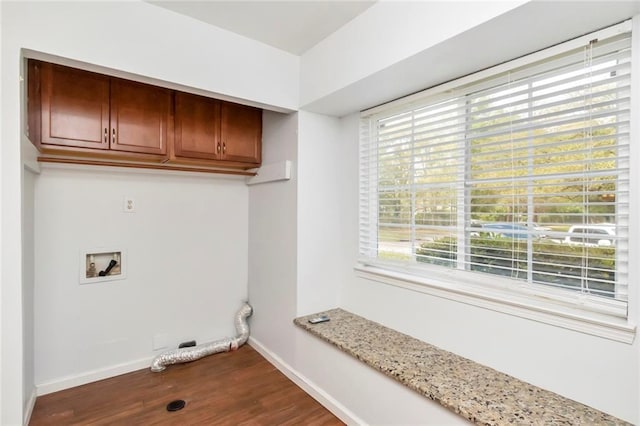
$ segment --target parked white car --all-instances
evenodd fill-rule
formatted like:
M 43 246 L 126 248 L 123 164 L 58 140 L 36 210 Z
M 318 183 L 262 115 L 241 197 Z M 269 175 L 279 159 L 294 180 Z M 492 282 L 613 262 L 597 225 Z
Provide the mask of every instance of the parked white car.
M 606 247 L 615 245 L 615 226 L 608 224 L 601 224 L 599 225 L 574 225 L 569 228 L 568 232 L 570 235 L 566 236 L 564 242 L 569 244 Z

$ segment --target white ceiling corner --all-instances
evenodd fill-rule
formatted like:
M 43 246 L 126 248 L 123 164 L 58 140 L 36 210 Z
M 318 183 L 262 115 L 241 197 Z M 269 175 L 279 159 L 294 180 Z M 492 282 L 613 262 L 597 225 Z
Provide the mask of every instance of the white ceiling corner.
M 269 45 L 296 55 L 300 55 L 337 30 L 374 4 L 374 0 L 343 1 L 341 0 L 327 1 L 196 1 L 186 0 L 180 1 L 150 0 L 149 3 L 162 7 Z

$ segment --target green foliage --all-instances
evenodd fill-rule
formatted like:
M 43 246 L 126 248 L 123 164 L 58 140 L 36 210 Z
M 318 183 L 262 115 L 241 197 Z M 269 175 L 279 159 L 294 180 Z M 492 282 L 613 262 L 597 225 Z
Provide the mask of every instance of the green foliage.
M 581 288 L 583 284 L 593 293 L 611 296 L 614 292 L 615 270 L 615 247 L 588 247 L 557 243 L 544 239 L 532 241 L 533 249 L 532 266 L 533 282 L 571 288 Z M 505 276 L 526 281 L 528 270 L 528 244 L 526 240 L 516 240 L 509 238 L 493 238 L 482 236 L 470 238 L 470 270 L 495 275 Z M 455 268 L 457 255 L 457 242 L 455 238 L 446 237 L 422 244 L 416 252 L 417 261 Z
M 615 119 L 606 117 L 584 121 L 569 121 L 524 131 L 518 123 L 533 120 L 525 102 L 516 103 L 518 107 L 505 106 L 505 100 L 522 86 L 495 93 L 491 90 L 487 95 L 475 94 L 467 100 L 470 113 L 464 135 L 459 135 L 453 123 L 461 123 L 455 109 L 441 115 L 436 122 L 425 121 L 416 125 L 419 129 L 418 135 L 413 133 L 407 122 L 389 134 L 385 133 L 384 125 L 380 128 L 381 140 L 378 151 L 379 223 L 394 224 L 410 224 L 415 215 L 422 215 L 415 224 L 448 226 L 453 222 L 443 214 L 455 217 L 459 195 L 456 191 L 456 175 L 462 166 L 469 167 L 464 177 L 468 184 L 465 199 L 472 219 L 484 221 L 509 221 L 532 217 L 535 222 L 547 224 L 581 223 L 586 215 L 615 216 L 615 204 L 604 198 L 602 194 L 614 194 L 616 190 L 617 127 Z M 575 91 L 573 102 L 538 110 L 538 114 L 562 115 L 564 110 L 582 106 L 585 101 L 581 91 Z M 616 96 L 608 93 L 596 95 L 600 101 L 613 100 Z M 595 171 L 611 171 L 610 175 L 586 176 Z M 471 155 L 462 157 L 465 149 Z M 602 86 L 602 90 L 610 90 L 610 86 Z M 408 120 L 399 116 L 396 120 Z

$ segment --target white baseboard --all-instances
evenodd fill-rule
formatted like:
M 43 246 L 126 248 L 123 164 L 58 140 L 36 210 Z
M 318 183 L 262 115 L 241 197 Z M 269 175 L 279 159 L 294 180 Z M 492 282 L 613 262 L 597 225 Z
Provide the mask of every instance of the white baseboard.
M 366 423 L 339 402 L 310 380 L 294 369 L 287 363 L 268 349 L 261 343 L 251 336 L 248 343 L 252 347 L 287 377 L 342 421 L 349 425 L 363 425 Z
M 23 425 L 27 426 L 29 424 L 33 410 L 35 406 L 37 395 L 37 389 L 34 387 L 24 409 L 23 419 L 24 419 Z
M 150 357 L 141 359 L 104 368 L 86 372 L 77 375 L 64 377 L 56 380 L 36 385 L 37 396 L 45 395 L 51 393 L 116 376 L 145 368 L 149 368 L 154 357 Z

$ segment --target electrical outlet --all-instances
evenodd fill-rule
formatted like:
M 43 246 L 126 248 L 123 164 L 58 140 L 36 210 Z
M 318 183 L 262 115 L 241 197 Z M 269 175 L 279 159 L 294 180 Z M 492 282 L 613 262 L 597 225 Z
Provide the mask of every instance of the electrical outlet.
M 135 212 L 135 200 L 131 197 L 124 197 L 123 206 L 123 211 L 128 213 L 132 213 Z

